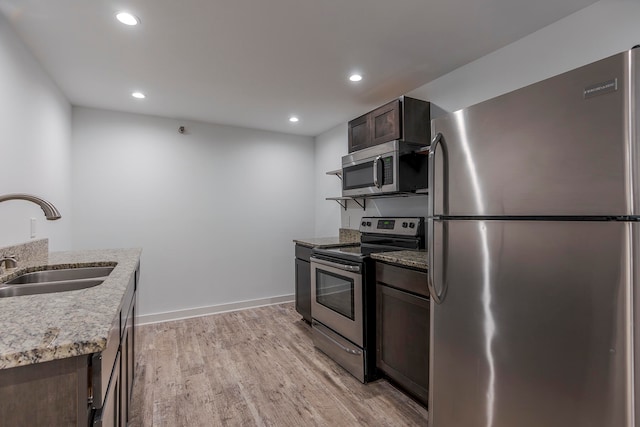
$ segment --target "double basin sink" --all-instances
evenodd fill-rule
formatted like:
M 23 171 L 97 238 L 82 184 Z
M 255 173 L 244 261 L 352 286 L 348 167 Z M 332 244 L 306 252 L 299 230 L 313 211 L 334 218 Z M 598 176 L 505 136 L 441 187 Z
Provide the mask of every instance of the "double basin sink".
M 104 281 L 114 268 L 114 266 L 100 266 L 98 267 L 83 267 L 60 269 L 53 269 L 26 273 L 6 282 L 0 284 L 0 298 L 7 297 L 38 294 L 69 291 L 84 289 L 96 286 L 100 284 Z

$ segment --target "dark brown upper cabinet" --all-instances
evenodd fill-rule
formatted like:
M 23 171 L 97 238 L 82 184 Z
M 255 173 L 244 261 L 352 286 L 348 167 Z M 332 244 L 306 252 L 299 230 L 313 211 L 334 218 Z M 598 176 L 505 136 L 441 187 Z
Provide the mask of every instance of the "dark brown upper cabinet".
M 430 103 L 425 101 L 403 96 L 349 122 L 348 127 L 348 149 L 349 153 L 394 140 L 400 140 L 428 145 L 430 141 Z
M 369 113 L 371 120 L 371 145 L 378 145 L 390 141 L 400 139 L 401 135 L 400 131 L 402 126 L 401 114 L 401 105 L 400 100 L 395 100 Z
M 369 125 L 369 114 L 366 114 L 349 122 L 348 129 L 349 152 L 357 151 L 364 148 L 371 146 L 371 139 Z

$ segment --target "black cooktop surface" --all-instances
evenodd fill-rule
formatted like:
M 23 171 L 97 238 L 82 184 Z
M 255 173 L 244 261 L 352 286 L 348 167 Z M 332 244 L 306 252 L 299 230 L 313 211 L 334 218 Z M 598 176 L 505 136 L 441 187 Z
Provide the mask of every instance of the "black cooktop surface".
M 360 228 L 361 236 L 361 246 L 321 248 L 314 248 L 313 253 L 323 257 L 360 262 L 368 258 L 369 254 L 392 251 L 418 249 L 424 249 L 424 219 L 419 217 L 363 217 Z

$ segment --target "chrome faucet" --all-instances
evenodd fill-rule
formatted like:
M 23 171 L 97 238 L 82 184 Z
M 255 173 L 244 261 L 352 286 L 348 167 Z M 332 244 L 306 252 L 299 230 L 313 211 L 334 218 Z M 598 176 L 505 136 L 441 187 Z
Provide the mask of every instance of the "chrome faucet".
M 17 264 L 17 260 L 15 257 L 11 256 L 2 256 L 2 258 L 0 258 L 0 274 L 4 273 L 3 272 L 2 266 L 4 263 L 5 269 L 16 268 Z
M 32 202 L 39 205 L 42 209 L 44 213 L 47 220 L 56 220 L 61 218 L 61 214 L 53 204 L 36 196 L 31 195 L 27 194 L 9 194 L 0 196 L 0 202 L 11 200 L 24 200 Z

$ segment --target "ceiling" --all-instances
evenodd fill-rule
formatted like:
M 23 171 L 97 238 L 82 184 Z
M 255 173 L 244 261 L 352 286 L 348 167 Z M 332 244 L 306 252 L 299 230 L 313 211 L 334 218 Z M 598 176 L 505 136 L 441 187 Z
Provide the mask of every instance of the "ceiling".
M 217 123 L 314 136 L 366 112 L 461 66 L 529 34 L 595 2 L 590 0 L 198 0 L 0 0 L 0 10 L 73 105 Z M 115 12 L 126 9 L 141 19 L 140 25 L 128 28 L 115 20 Z M 140 101 L 129 96 L 134 89 L 144 92 L 148 97 Z M 347 79 L 356 70 L 365 78 L 354 84 Z M 300 117 L 298 124 L 287 121 L 292 114 Z

